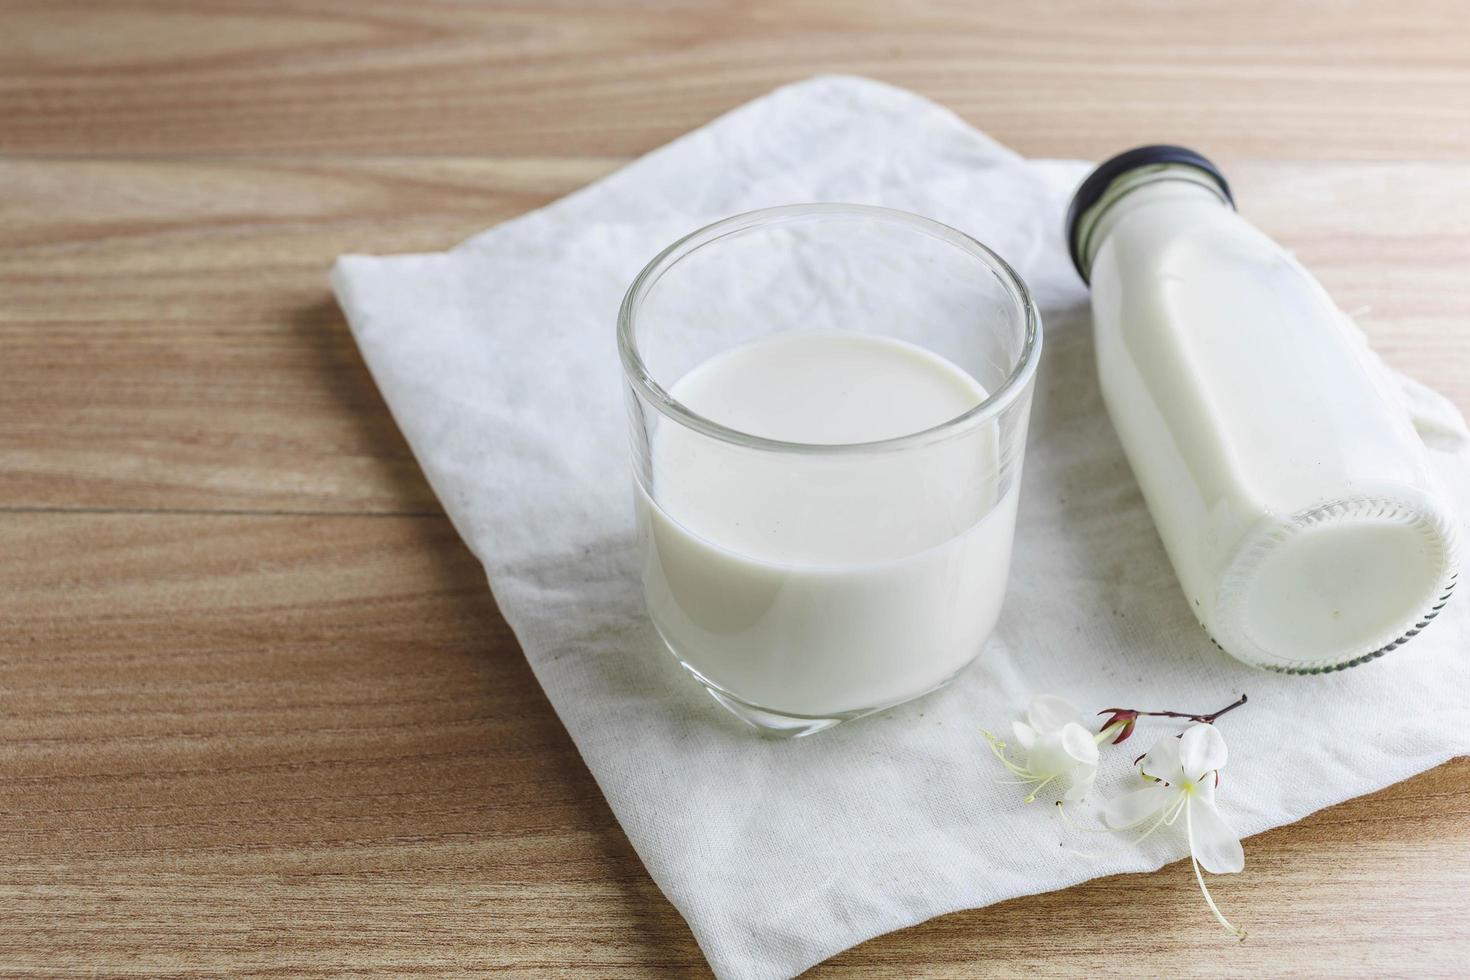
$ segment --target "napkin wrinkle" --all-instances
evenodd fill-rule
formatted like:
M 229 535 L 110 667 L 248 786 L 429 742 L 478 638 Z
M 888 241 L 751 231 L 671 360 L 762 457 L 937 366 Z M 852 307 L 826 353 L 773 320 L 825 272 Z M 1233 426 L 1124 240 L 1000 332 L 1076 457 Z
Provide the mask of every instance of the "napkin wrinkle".
M 1058 888 L 1106 874 L 1153 870 L 1187 853 L 1180 836 L 1158 833 L 1139 846 L 1073 834 L 1045 804 L 1021 805 L 1016 787 L 1001 784 L 980 728 L 1002 731 L 1032 695 L 1055 692 L 1090 710 L 1113 704 L 1211 710 L 1248 691 L 1251 704 L 1219 722 L 1231 749 L 1218 800 L 1233 828 L 1249 836 L 1470 752 L 1470 712 L 1462 651 L 1470 647 L 1470 622 L 1461 599 L 1402 651 L 1342 674 L 1301 679 L 1251 671 L 1210 645 L 1182 596 L 1098 392 L 1086 292 L 1070 263 L 1060 230 L 1067 200 L 1088 167 L 1079 161 L 1026 161 L 928 100 L 878 81 L 829 75 L 777 89 L 559 201 L 475 236 L 446 253 L 339 259 L 331 279 L 365 361 L 437 497 L 486 572 L 493 595 L 543 688 L 652 878 L 684 917 L 720 978 L 787 977 L 863 940 L 949 912 Z M 663 648 L 642 607 L 615 320 L 628 281 L 663 247 L 707 222 L 762 206 L 844 200 L 925 214 L 980 239 L 1008 260 L 1027 282 L 1045 321 L 1006 607 L 982 657 L 946 688 L 908 704 L 794 743 L 758 738 L 716 706 Z M 1459 412 L 1438 394 L 1406 381 L 1403 395 L 1463 508 L 1470 495 L 1470 457 Z M 1104 751 L 1097 786 L 1114 793 L 1132 777 L 1127 751 Z M 1159 723 L 1136 735 L 1142 746 L 1171 729 Z

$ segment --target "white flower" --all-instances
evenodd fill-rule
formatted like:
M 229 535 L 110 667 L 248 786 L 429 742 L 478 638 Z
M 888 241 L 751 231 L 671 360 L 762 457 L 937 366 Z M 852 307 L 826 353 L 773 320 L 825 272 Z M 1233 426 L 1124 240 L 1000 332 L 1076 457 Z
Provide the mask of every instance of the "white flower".
M 1151 784 L 1107 802 L 1102 814 L 1105 825 L 1118 831 L 1149 825 L 1142 835 L 1146 836 L 1161 826 L 1173 826 L 1182 813 L 1194 871 L 1209 908 L 1227 930 L 1243 938 L 1246 933 L 1230 924 L 1222 915 L 1208 892 L 1200 868 L 1215 874 L 1242 872 L 1245 856 L 1238 836 L 1217 811 L 1214 799 L 1219 770 L 1226 764 L 1227 749 L 1223 738 L 1212 724 L 1196 723 L 1179 736 L 1160 739 L 1139 761 L 1139 770 Z
M 1006 745 L 988 732 L 984 733 L 997 757 L 1017 778 L 1016 782 L 1033 787 L 1023 802 L 1032 803 L 1041 789 L 1056 781 L 1066 786 L 1065 799 L 1075 801 L 1085 798 L 1090 791 L 1097 773 L 1098 753 L 1096 737 L 1085 726 L 1085 721 L 1079 709 L 1063 698 L 1044 694 L 1034 699 L 1028 708 L 1025 720 L 1012 722 L 1015 738 L 1026 754 L 1025 765 L 1018 765 L 1004 756 Z

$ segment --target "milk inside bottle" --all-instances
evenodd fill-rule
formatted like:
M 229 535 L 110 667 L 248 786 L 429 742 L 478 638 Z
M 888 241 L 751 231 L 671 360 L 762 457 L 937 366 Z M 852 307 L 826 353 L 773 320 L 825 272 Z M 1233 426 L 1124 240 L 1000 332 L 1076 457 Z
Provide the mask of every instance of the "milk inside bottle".
M 1142 147 L 1107 161 L 1086 180 L 1074 198 L 1067 228 L 1074 261 L 1091 288 L 1098 371 L 1103 397 L 1192 611 L 1220 647 L 1249 664 L 1290 672 L 1318 672 L 1356 665 L 1397 647 L 1426 626 L 1451 597 L 1460 551 L 1458 523 L 1390 376 L 1316 280 L 1286 251 L 1236 213 L 1226 180 L 1207 159 L 1182 147 Z

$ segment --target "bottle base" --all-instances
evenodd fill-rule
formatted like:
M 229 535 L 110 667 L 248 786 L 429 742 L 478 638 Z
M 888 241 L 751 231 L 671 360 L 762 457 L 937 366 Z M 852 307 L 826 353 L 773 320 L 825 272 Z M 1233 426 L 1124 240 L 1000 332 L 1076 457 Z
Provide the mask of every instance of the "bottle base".
M 1353 659 L 1316 666 L 1298 666 L 1276 663 L 1258 663 L 1235 657 L 1252 666 L 1276 673 L 1290 675 L 1312 675 L 1330 673 L 1343 670 L 1370 662 L 1398 648 L 1417 635 L 1434 621 L 1453 595 L 1457 576 L 1452 575 L 1447 583 L 1445 591 L 1416 624 L 1392 641 Z M 1201 622 L 1201 627 L 1206 637 L 1215 647 L 1223 652 L 1230 653 L 1215 637 L 1207 626 Z
M 1401 646 L 1425 628 L 1452 597 L 1457 576 L 1458 546 L 1454 523 L 1430 502 L 1396 493 L 1366 495 L 1330 502 L 1283 519 L 1271 519 L 1247 536 L 1223 577 L 1208 633 L 1224 651 L 1251 665 L 1282 673 L 1311 674 L 1340 670 L 1378 658 Z

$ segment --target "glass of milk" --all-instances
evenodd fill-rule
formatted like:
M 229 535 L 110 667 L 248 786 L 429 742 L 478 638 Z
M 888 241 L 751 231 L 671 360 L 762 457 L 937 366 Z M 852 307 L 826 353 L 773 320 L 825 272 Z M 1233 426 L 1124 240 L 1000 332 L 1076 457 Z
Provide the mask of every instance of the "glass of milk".
M 688 235 L 654 258 L 633 281 L 619 312 L 618 338 L 627 391 L 644 587 L 650 617 L 674 657 L 728 710 L 765 732 L 799 736 L 914 698 L 942 686 L 977 657 L 996 623 L 1006 586 L 1034 373 L 1041 347 L 1041 323 L 1023 281 L 994 251 L 952 228 L 912 214 L 866 206 L 823 204 L 780 207 L 731 217 Z

